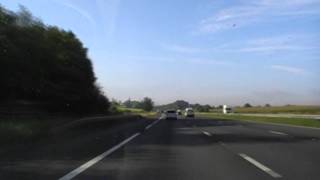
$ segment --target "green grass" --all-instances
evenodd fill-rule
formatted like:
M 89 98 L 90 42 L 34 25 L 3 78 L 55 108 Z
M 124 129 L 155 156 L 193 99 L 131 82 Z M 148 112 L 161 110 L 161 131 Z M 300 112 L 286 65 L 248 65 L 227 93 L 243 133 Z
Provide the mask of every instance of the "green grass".
M 31 140 L 39 137 L 44 136 L 48 133 L 49 127 L 48 123 L 45 121 L 38 119 L 22 119 L 16 120 L 8 119 L 0 119 L 0 143 L 8 143 L 21 142 Z
M 289 106 L 283 106 L 265 107 L 249 107 L 251 108 L 239 107 L 234 109 L 236 113 L 278 113 L 297 114 L 320 114 L 320 106 L 305 106 L 291 105 Z
M 116 108 L 120 111 L 119 112 L 123 113 L 134 114 L 143 116 L 148 118 L 152 118 L 156 117 L 156 112 L 147 112 L 141 109 L 133 108 L 118 107 Z
M 304 118 L 295 118 L 275 117 L 267 117 L 253 116 L 249 116 L 233 114 L 227 114 L 227 115 L 215 113 L 198 113 L 197 116 L 201 117 L 217 119 L 221 119 L 238 120 L 242 120 L 258 122 L 262 122 L 275 123 L 292 125 L 301 126 L 312 127 L 316 127 L 320 128 L 320 120 Z

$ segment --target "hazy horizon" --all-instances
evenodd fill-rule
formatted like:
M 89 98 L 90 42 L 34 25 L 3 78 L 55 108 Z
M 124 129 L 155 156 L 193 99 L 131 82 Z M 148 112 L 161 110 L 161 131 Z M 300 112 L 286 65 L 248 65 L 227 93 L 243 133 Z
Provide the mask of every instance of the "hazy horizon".
M 30 10 L 34 16 L 38 17 L 46 24 L 59 26 L 64 29 L 73 31 L 89 50 L 89 56 L 93 63 L 98 82 L 108 97 L 123 101 L 129 99 L 141 99 L 146 96 L 150 97 L 159 105 L 173 102 L 180 99 L 193 103 L 217 105 L 221 104 L 242 105 L 247 102 L 254 105 L 262 105 L 266 104 L 277 105 L 293 104 L 298 105 L 320 105 L 320 52 L 319 30 L 320 24 L 320 0 L 315 0 L 275 1 L 277 0 L 219 1 L 206 0 L 202 1 L 192 0 L 188 1 L 178 0 L 151 1 L 97 0 L 90 1 L 58 0 L 33 1 L 29 0 L 3 0 L 0 5 L 17 12 L 19 3 Z

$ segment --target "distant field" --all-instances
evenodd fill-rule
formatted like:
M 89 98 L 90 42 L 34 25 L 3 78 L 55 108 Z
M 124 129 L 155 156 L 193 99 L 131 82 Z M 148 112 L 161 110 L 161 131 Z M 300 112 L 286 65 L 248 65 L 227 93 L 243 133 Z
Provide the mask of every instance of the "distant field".
M 221 119 L 240 120 L 244 120 L 258 122 L 265 122 L 274 123 L 285 124 L 301 126 L 312 127 L 316 127 L 320 128 L 320 120 L 311 119 L 305 118 L 296 118 L 276 117 L 272 117 L 252 116 L 248 116 L 236 114 L 230 114 L 224 115 L 226 114 L 212 113 L 197 113 L 197 116 L 200 117 L 217 119 Z
M 291 105 L 289 106 L 283 106 L 265 107 L 253 107 L 247 108 L 241 107 L 235 108 L 235 113 L 277 113 L 296 114 L 320 114 L 320 106 L 299 106 Z

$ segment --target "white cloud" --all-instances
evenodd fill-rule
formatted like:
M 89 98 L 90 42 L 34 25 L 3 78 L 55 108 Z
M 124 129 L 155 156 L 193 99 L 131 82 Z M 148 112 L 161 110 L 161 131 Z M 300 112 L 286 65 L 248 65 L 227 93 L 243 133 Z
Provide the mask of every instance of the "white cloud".
M 118 14 L 120 3 L 122 1 L 118 0 L 95 0 L 96 4 L 98 8 L 98 12 L 99 12 L 102 19 L 102 24 L 107 37 L 105 38 L 109 38 L 114 35 L 114 34 L 116 30 L 116 26 Z
M 91 23 L 91 25 L 95 28 L 97 23 L 96 22 L 90 14 L 85 10 L 73 4 L 66 2 L 57 0 L 53 0 L 51 1 L 61 5 L 71 9 L 83 17 L 89 22 Z
M 256 1 L 252 0 L 250 1 L 245 1 L 246 3 L 239 5 L 227 8 L 221 10 L 209 17 L 205 18 L 201 20 L 197 28 L 198 32 L 206 33 L 211 32 L 216 32 L 229 29 L 236 27 L 241 27 L 250 24 L 259 22 L 264 21 L 270 17 L 287 16 L 289 17 L 306 15 L 319 14 L 320 12 L 320 0 L 262 0 Z
M 219 60 L 211 58 L 200 58 L 180 57 L 166 57 L 148 56 L 130 56 L 122 58 L 127 59 L 138 61 L 146 61 L 150 62 L 150 60 L 154 60 L 158 62 L 171 63 L 185 63 L 199 65 L 216 65 L 229 66 L 234 64 L 233 62 L 226 60 Z
M 166 49 L 174 52 L 183 53 L 198 53 L 207 51 L 207 49 L 196 48 L 194 47 L 190 47 L 178 45 L 171 44 L 173 45 L 163 44 L 165 45 L 162 45 L 164 49 Z
M 196 58 L 192 58 L 190 59 L 186 59 L 186 62 L 193 64 L 202 65 L 220 65 L 227 66 L 235 64 L 229 61 L 216 60 L 212 59 Z
M 282 51 L 306 51 L 315 50 L 320 51 L 320 43 L 314 40 L 318 39 L 316 35 L 306 34 L 285 34 L 287 35 L 282 35 L 267 37 L 261 37 L 244 41 L 239 42 L 237 41 L 231 44 L 230 43 L 219 45 L 213 47 L 209 47 L 203 48 L 172 44 L 172 45 L 167 44 L 163 44 L 162 47 L 167 50 L 178 53 L 195 54 L 218 52 L 220 53 L 227 52 L 260 53 L 272 53 Z
M 302 34 L 288 34 L 286 35 L 282 35 L 270 37 L 263 37 L 250 40 L 242 42 L 241 44 L 228 44 L 230 45 L 224 47 L 222 50 L 229 52 L 251 52 L 266 53 L 270 53 L 278 51 L 297 51 L 316 50 L 320 49 L 320 47 L 319 43 L 314 41 L 316 38 L 317 40 L 316 36 L 312 35 Z
M 277 70 L 286 72 L 296 74 L 304 74 L 307 72 L 304 69 L 295 67 L 288 66 L 282 65 L 272 65 L 271 68 Z
M 290 7 L 301 6 L 305 6 L 310 5 L 319 4 L 319 0 L 280 0 L 282 1 L 276 0 L 262 0 L 258 1 L 254 1 L 258 4 L 266 6 L 277 6 L 275 7 L 283 6 Z

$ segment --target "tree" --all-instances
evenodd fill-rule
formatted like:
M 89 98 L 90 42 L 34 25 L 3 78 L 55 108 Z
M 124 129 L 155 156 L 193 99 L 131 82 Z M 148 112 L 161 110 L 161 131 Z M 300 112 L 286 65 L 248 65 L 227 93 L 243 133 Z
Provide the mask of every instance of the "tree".
M 183 100 L 178 100 L 175 102 L 174 103 L 177 107 L 177 109 L 184 109 L 188 107 L 189 107 L 189 103 Z
M 244 103 L 244 107 L 248 108 L 252 107 L 252 105 L 248 103 L 246 103 L 245 105 Z
M 123 105 L 127 108 L 132 108 L 132 105 L 130 97 L 129 99 L 123 102 Z
M 54 26 L 47 26 L 32 16 L 32 14 L 23 6 L 17 14 L 0 7 L 0 102 L 11 102 L 21 100 L 43 102 L 48 110 L 52 111 L 84 113 L 93 112 L 102 112 L 107 111 L 110 104 L 100 87 L 96 84 L 96 80 L 91 61 L 88 57 L 87 50 L 79 39 L 70 31 L 66 31 Z
M 147 97 L 146 97 L 142 100 L 141 104 L 141 108 L 146 111 L 148 111 L 148 112 L 152 110 L 154 106 L 154 103 L 151 98 Z
M 265 104 L 265 107 L 271 107 L 271 105 L 269 104 Z

